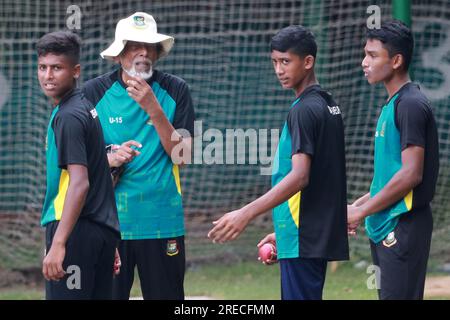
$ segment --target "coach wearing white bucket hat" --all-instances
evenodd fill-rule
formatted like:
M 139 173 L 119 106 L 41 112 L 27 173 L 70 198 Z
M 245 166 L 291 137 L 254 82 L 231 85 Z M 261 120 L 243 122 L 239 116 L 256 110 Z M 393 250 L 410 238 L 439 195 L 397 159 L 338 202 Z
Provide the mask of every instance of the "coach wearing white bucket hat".
M 127 41 L 131 41 L 155 44 L 160 43 L 162 46 L 162 51 L 160 57 L 167 55 L 173 46 L 174 42 L 174 38 L 170 36 L 158 33 L 157 30 L 157 26 L 156 22 L 152 16 L 148 14 L 140 12 L 138 12 L 126 18 L 121 20 L 117 23 L 114 42 L 105 50 L 101 54 L 102 58 L 108 59 L 112 59 L 120 54 L 125 47 Z
M 180 78 L 154 69 L 156 61 L 170 52 L 174 42 L 173 37 L 159 33 L 154 18 L 147 13 L 137 12 L 132 15 L 119 21 L 116 27 L 114 42 L 101 53 L 102 58 L 115 61 L 121 68 L 86 82 L 83 89 L 85 95 L 95 106 L 103 128 L 105 145 L 112 146 L 108 160 L 116 181 L 115 193 L 119 216 L 122 241 L 118 249 L 122 264 L 120 273 L 115 276 L 113 295 L 114 299 L 128 299 L 134 278 L 134 270 L 137 265 L 144 299 L 184 299 L 184 290 L 183 286 L 185 269 L 184 231 L 184 218 L 178 165 L 190 161 L 192 136 L 194 132 L 194 111 L 189 89 L 185 81 Z M 184 129 L 183 137 L 176 129 Z

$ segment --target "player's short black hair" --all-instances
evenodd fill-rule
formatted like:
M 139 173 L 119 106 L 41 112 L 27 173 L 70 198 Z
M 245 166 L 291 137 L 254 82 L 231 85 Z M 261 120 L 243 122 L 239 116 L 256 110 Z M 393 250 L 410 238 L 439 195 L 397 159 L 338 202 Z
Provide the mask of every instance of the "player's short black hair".
M 397 54 L 402 54 L 404 61 L 404 70 L 408 70 L 410 64 L 412 59 L 414 44 L 413 36 L 410 28 L 402 22 L 398 20 L 390 20 L 382 23 L 380 28 L 370 29 L 367 30 L 367 39 L 375 39 L 381 41 L 384 47 L 388 52 L 390 58 Z
M 79 64 L 80 58 L 81 42 L 81 38 L 77 34 L 67 31 L 57 31 L 55 32 L 47 33 L 38 40 L 36 44 L 36 48 L 38 56 L 44 56 L 50 53 L 58 55 L 64 55 L 70 58 L 74 65 Z
M 303 58 L 309 55 L 313 56 L 315 59 L 317 52 L 317 46 L 314 35 L 310 30 L 303 26 L 299 25 L 293 25 L 284 28 L 279 31 L 272 39 L 270 45 L 271 51 L 276 50 L 276 51 L 285 52 L 289 51 Z

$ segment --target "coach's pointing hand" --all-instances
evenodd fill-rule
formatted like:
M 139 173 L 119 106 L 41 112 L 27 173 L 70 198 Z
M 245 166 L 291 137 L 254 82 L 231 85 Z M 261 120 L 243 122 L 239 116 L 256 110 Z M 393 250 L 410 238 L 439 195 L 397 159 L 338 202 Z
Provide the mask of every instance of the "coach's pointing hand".
M 224 243 L 224 242 L 236 239 L 242 232 L 250 221 L 249 214 L 243 209 L 244 208 L 227 213 L 218 220 L 212 223 L 216 226 L 208 233 L 208 237 L 215 243 Z
M 130 140 L 123 143 L 119 146 L 115 146 L 111 153 L 108 154 L 108 161 L 110 167 L 119 167 L 125 163 L 130 162 L 135 157 L 139 155 L 140 153 L 138 150 L 131 148 L 133 146 L 139 148 L 143 147 L 140 143 L 133 140 Z

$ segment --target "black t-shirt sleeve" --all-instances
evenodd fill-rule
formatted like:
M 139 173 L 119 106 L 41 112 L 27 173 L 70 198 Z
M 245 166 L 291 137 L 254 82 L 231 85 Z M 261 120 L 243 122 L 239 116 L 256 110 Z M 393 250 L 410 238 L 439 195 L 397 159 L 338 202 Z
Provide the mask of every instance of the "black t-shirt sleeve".
M 55 117 L 53 124 L 53 128 L 58 155 L 58 167 L 65 169 L 71 164 L 79 164 L 87 167 L 86 136 L 87 128 L 83 120 L 76 116 L 68 113 L 62 114 L 58 113 Z
M 397 127 L 400 132 L 400 140 L 402 151 L 411 145 L 425 147 L 426 141 L 426 126 L 428 114 L 427 113 L 427 109 L 421 101 L 415 99 L 407 98 L 399 101 L 396 110 L 396 123 Z
M 84 96 L 87 99 L 93 104 L 95 105 L 99 102 L 100 98 L 99 96 L 100 94 L 97 83 L 96 84 L 97 79 L 91 79 L 84 83 L 81 89 Z
M 194 130 L 194 124 L 195 116 L 193 104 L 191 96 L 189 90 L 188 86 L 183 82 L 180 86 L 179 92 L 177 96 L 176 107 L 173 123 L 174 129 L 184 129 L 188 131 L 192 137 L 195 135 Z
M 291 138 L 291 145 L 292 151 L 291 156 L 298 153 L 304 153 L 313 156 L 315 148 L 315 131 L 316 121 L 315 116 L 312 111 L 310 106 L 306 103 L 303 103 L 299 106 L 294 106 L 290 111 L 288 115 L 287 122 L 288 127 Z
M 87 81 L 83 84 L 82 88 L 82 92 L 85 98 L 90 101 L 95 107 L 103 97 L 106 92 L 114 83 L 117 79 L 117 73 L 119 72 L 115 71 L 93 79 Z

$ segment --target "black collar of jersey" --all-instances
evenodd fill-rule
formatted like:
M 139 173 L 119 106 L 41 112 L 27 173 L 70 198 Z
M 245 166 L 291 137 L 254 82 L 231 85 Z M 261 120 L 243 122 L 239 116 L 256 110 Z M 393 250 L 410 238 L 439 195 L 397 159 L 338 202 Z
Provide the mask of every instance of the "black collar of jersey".
M 57 105 L 61 106 L 63 104 L 69 100 L 72 97 L 76 95 L 80 94 L 81 90 L 79 88 L 75 87 L 72 89 L 71 89 L 67 92 L 66 92 Z
M 321 84 L 314 84 L 305 88 L 296 99 L 296 100 L 301 98 L 308 94 L 309 93 L 313 91 L 319 90 L 323 90 L 322 89 L 320 85 Z
M 386 105 L 389 104 L 389 103 L 393 97 L 410 87 L 413 86 L 417 87 L 420 91 L 420 89 L 419 85 L 411 81 L 408 81 L 399 88 L 391 97 L 387 100 Z
M 123 71 L 121 67 L 117 69 L 117 71 L 116 76 L 117 74 L 117 80 L 121 86 L 125 89 L 129 86 L 123 82 L 122 75 L 122 73 Z M 146 81 L 150 86 L 154 80 L 155 78 L 156 80 L 156 76 L 158 72 L 158 71 L 154 69 L 153 72 L 152 76 L 148 79 Z

